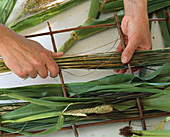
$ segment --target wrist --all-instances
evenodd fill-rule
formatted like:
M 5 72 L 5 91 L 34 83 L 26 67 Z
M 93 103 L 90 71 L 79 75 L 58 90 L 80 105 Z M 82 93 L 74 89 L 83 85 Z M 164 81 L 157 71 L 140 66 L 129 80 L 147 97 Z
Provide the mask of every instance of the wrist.
M 136 18 L 139 17 L 145 18 L 147 15 L 147 0 L 124 0 L 124 6 L 125 12 L 125 16 L 131 16 Z

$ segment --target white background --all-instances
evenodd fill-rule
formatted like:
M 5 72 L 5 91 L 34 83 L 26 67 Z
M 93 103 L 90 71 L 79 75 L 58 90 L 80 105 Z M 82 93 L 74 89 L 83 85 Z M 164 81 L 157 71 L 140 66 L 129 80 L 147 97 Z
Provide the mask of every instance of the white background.
M 117 39 L 119 37 L 116 29 L 110 29 L 103 32 L 90 37 L 80 41 L 75 44 L 66 54 L 77 54 L 83 51 L 89 51 L 84 53 L 85 54 L 100 52 L 114 51 L 116 47 L 113 47 L 114 43 L 112 43 L 99 49 L 93 50 L 94 48 L 99 47 Z M 84 23 L 87 18 L 90 5 L 90 0 L 63 12 L 48 20 L 51 25 L 53 30 L 66 29 L 64 28 L 76 27 Z M 91 127 L 83 128 L 78 129 L 80 137 L 119 137 L 119 129 L 125 127 L 123 126 L 128 126 L 128 122 L 120 122 L 122 123 L 117 123 Z M 41 79 L 39 76 L 35 79 L 31 79 L 29 78 L 25 80 L 21 79 L 14 74 L 10 72 L 10 73 L 1 74 L 0 79 L 0 87 L 3 88 L 28 85 L 44 83 L 60 83 L 59 78 L 53 78 L 48 77 L 47 79 Z M 65 69 L 63 72 L 65 82 L 72 82 L 87 81 L 96 79 L 112 74 L 114 74 L 114 70 L 68 70 L 72 75 L 68 74 Z M 163 46 L 162 37 L 161 39 L 159 27 L 157 22 L 154 22 L 152 28 L 152 36 L 153 48 L 156 49 Z M 22 35 L 27 35 L 36 33 L 45 32 L 49 31 L 46 22 L 39 25 L 26 30 L 19 33 Z M 7 25 L 18 16 L 21 11 L 23 6 L 24 0 L 18 0 L 16 6 L 7 23 Z M 32 39 L 39 42 L 46 48 L 52 50 L 52 45 L 49 36 L 45 36 L 41 37 L 37 37 Z M 54 35 L 56 42 L 58 48 L 69 38 L 70 32 L 64 33 Z M 54 133 L 47 136 L 52 137 L 61 137 L 59 136 L 68 137 L 74 137 L 74 134 L 72 130 L 62 131 Z M 148 129 L 154 129 L 155 125 L 159 123 L 162 120 L 166 117 L 162 117 L 160 118 L 156 118 L 148 120 L 146 122 Z M 138 121 L 132 121 L 132 126 L 136 129 L 141 129 L 141 123 Z M 101 18 L 105 18 L 107 16 L 113 16 L 113 13 L 108 15 L 101 15 Z M 116 45 L 119 43 L 118 41 Z

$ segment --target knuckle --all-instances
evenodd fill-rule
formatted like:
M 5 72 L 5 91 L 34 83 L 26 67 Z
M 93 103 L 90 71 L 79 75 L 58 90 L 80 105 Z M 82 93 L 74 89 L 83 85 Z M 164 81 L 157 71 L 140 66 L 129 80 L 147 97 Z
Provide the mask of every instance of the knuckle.
M 29 66 L 28 68 L 27 66 L 27 72 L 30 73 L 34 71 L 34 70 L 33 66 Z
M 35 60 L 33 64 L 37 67 L 42 67 L 43 63 L 43 62 L 39 60 Z
M 44 50 L 40 52 L 40 55 L 44 58 L 49 57 L 49 52 L 45 50 Z

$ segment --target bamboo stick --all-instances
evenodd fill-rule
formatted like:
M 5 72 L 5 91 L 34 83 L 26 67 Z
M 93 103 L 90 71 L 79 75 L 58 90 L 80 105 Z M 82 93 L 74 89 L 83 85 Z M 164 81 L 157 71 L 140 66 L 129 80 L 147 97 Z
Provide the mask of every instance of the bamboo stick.
M 126 47 L 125 41 L 124 38 L 123 32 L 121 28 L 121 26 L 117 13 L 115 13 L 115 17 L 117 24 L 117 26 L 120 37 L 123 49 L 123 51 Z M 128 68 L 128 69 L 130 73 L 130 74 L 134 75 L 133 74 L 130 63 L 127 64 Z

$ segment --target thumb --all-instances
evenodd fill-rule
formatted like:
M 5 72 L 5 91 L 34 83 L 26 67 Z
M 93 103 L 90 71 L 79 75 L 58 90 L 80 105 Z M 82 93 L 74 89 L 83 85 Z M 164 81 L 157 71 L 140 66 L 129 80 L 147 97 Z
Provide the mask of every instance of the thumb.
M 121 59 L 122 63 L 126 64 L 127 63 L 129 62 L 133 55 L 136 49 L 137 43 L 138 42 L 133 41 L 133 43 L 131 39 L 128 43 L 128 44 L 124 50 L 122 54 Z

